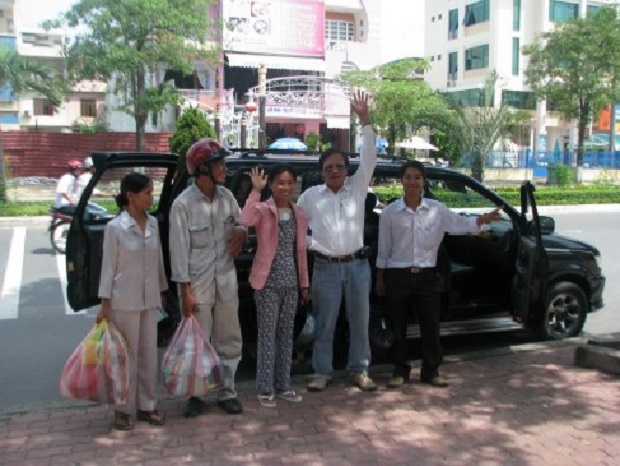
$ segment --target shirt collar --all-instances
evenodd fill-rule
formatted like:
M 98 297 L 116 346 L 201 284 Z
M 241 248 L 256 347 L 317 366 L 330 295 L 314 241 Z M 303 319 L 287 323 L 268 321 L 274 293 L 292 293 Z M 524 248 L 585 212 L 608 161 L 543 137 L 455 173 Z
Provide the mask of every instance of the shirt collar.
M 131 231 L 138 235 L 142 236 L 139 228 L 133 217 L 126 211 L 122 211 L 120 214 L 120 225 L 122 229 L 127 231 Z M 148 216 L 144 234 L 147 238 L 151 236 L 154 226 Z
M 202 200 L 204 199 L 210 201 L 208 202 L 212 202 L 198 187 L 195 183 L 190 186 L 193 190 L 194 195 L 197 200 Z M 220 192 L 221 186 L 217 185 L 215 187 L 214 195 L 214 199 L 215 199 L 220 196 Z
M 408 209 L 407 205 L 405 204 L 404 197 L 402 197 L 395 201 L 393 202 L 397 203 L 397 204 L 396 208 L 401 211 L 404 210 Z M 427 209 L 429 208 L 429 204 L 426 198 L 423 197 L 420 204 L 419 208 L 423 209 Z
M 347 192 L 351 190 L 351 188 L 350 177 L 347 176 L 342 187 L 338 192 L 339 193 L 333 193 L 324 182 L 322 185 L 319 185 L 319 192 L 322 194 L 326 192 L 332 193 L 332 194 L 336 195 L 343 191 Z

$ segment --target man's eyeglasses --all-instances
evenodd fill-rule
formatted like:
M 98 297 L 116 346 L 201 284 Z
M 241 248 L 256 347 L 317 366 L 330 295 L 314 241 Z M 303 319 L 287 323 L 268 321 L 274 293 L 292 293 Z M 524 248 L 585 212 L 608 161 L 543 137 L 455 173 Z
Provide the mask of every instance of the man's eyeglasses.
M 336 164 L 334 165 L 328 165 L 324 166 L 324 170 L 329 173 L 334 172 L 339 172 L 343 171 L 346 167 L 345 165 L 341 164 Z

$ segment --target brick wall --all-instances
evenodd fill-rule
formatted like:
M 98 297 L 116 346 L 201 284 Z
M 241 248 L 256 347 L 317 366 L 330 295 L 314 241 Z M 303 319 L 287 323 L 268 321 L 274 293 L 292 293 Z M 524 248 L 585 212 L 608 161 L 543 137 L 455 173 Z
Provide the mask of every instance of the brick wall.
M 8 164 L 11 176 L 16 177 L 38 176 L 43 177 L 57 178 L 67 171 L 68 160 L 75 159 L 82 161 L 92 152 L 101 151 L 135 151 L 135 133 L 113 133 L 79 134 L 36 132 L 21 132 L 16 131 L 0 133 L 4 150 L 5 160 Z M 172 133 L 147 133 L 145 139 L 145 152 L 165 153 L 169 151 L 168 139 Z

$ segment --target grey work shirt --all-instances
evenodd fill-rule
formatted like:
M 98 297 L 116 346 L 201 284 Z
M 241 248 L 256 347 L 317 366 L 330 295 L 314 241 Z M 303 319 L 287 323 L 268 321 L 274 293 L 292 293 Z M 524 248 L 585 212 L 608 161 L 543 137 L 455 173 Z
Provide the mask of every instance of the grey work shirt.
M 173 203 L 170 213 L 170 234 L 169 239 L 172 275 L 172 280 L 178 283 L 191 283 L 191 288 L 199 303 L 214 303 L 216 287 L 221 300 L 233 299 L 237 294 L 237 278 L 233 258 L 227 250 L 227 240 L 238 221 L 240 214 L 240 209 L 232 193 L 224 187 L 217 185 L 213 201 L 204 195 L 196 185 L 191 185 L 182 192 Z
M 131 215 L 125 211 L 107 223 L 104 233 L 102 266 L 98 294 L 100 298 L 111 299 L 111 309 L 125 311 L 137 311 L 156 308 L 161 305 L 161 293 L 169 288 L 165 273 L 157 220 L 153 216 L 148 216 L 147 224 L 143 233 Z

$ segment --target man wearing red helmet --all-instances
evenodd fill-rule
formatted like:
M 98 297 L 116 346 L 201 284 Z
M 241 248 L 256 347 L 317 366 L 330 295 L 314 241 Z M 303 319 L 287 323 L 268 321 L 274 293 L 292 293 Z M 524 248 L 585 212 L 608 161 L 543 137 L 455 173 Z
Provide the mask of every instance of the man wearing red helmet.
M 205 138 L 192 145 L 185 156 L 188 173 L 195 176 L 195 182 L 181 193 L 173 203 L 170 213 L 170 249 L 172 280 L 178 283 L 183 316 L 194 314 L 220 358 L 223 368 L 224 378 L 223 385 L 218 394 L 218 406 L 229 414 L 241 414 L 242 408 L 234 389 L 234 379 L 242 348 L 242 339 L 238 316 L 237 278 L 233 258 L 241 252 L 246 235 L 246 230 L 238 226 L 240 210 L 232 193 L 223 186 L 225 179 L 225 157 L 230 154 L 213 139 Z M 184 412 L 186 417 L 195 417 L 203 411 L 204 403 L 200 398 L 190 397 Z
M 75 206 L 79 200 L 81 192 L 81 186 L 79 182 L 79 178 L 82 172 L 82 163 L 78 160 L 69 160 L 68 165 L 69 170 L 59 179 L 56 188 L 56 192 L 55 207 L 71 213 L 75 212 Z

